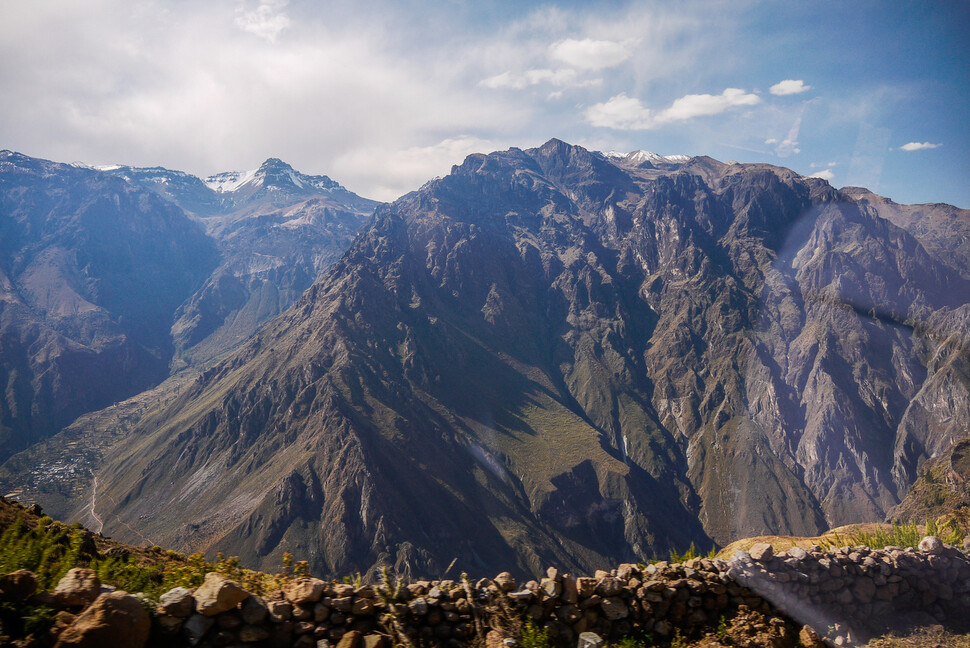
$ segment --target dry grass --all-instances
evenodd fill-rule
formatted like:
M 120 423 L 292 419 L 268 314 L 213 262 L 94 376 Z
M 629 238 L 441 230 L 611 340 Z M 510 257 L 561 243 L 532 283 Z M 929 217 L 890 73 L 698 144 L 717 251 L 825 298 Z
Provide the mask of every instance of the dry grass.
M 970 634 L 956 634 L 948 631 L 938 624 L 917 629 L 905 635 L 887 635 L 883 637 L 872 639 L 865 648 L 970 648 Z

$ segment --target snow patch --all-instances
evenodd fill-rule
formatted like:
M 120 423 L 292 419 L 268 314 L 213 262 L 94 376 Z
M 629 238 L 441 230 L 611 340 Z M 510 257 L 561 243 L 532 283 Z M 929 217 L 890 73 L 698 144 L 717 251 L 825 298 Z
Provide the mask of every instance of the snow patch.
M 246 172 L 235 171 L 225 172 L 206 178 L 203 182 L 211 189 L 219 193 L 227 193 L 232 192 L 251 181 L 257 175 L 257 170 L 244 171 Z

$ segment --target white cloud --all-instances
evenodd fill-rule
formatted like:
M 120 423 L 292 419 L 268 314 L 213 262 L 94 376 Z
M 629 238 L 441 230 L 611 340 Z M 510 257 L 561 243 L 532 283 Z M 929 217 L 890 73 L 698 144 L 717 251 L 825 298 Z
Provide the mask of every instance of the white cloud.
M 803 108 L 795 117 L 786 137 L 780 141 L 776 138 L 770 138 L 764 141 L 766 144 L 773 145 L 775 154 L 780 157 L 784 158 L 794 154 L 799 154 L 801 150 L 798 146 L 799 143 L 798 138 L 801 127 Z
M 796 80 L 786 79 L 770 87 L 769 92 L 774 95 L 781 96 L 799 94 L 811 89 L 812 86 L 804 84 L 803 80 Z
M 834 173 L 830 169 L 826 169 L 812 174 L 808 177 L 819 178 L 823 179 L 827 181 L 832 181 L 834 178 Z
M 567 87 L 571 88 L 596 86 L 602 84 L 602 79 L 597 78 L 591 79 L 578 79 L 576 70 L 570 69 L 561 69 L 557 70 L 545 69 L 533 69 L 520 73 L 516 73 L 509 71 L 484 79 L 478 84 L 484 87 L 495 89 L 502 88 L 520 89 L 541 84 L 547 84 L 556 87 Z
M 377 200 L 391 201 L 409 191 L 415 190 L 431 178 L 445 175 L 450 172 L 451 166 L 462 162 L 467 155 L 474 153 L 489 153 L 501 147 L 495 142 L 468 135 L 445 139 L 433 145 L 398 148 L 379 146 L 353 149 L 335 160 L 333 166 L 341 171 L 342 176 L 374 175 L 374 169 L 379 169 L 378 185 L 371 188 L 367 196 Z
M 899 147 L 905 151 L 912 151 L 928 149 L 933 149 L 938 148 L 943 145 L 939 143 L 921 142 L 910 142 Z
M 275 42 L 280 33 L 290 26 L 290 21 L 284 10 L 290 0 L 263 0 L 255 9 L 246 11 L 245 6 L 240 6 L 237 10 L 237 15 L 235 21 L 236 26 L 246 32 L 251 33 L 270 42 Z
M 631 40 L 620 42 L 605 40 L 595 40 L 588 38 L 582 40 L 566 39 L 550 45 L 549 54 L 552 59 L 563 62 L 572 67 L 587 70 L 599 70 L 615 66 L 629 59 L 632 55 L 635 42 Z
M 760 97 L 736 88 L 727 88 L 720 95 L 700 94 L 687 95 L 677 99 L 667 108 L 658 112 L 654 112 L 644 106 L 637 98 L 628 97 L 624 92 L 614 96 L 606 102 L 595 104 L 586 110 L 586 120 L 594 126 L 623 130 L 643 130 L 655 128 L 665 124 L 687 120 L 697 117 L 719 114 L 733 107 L 754 105 L 760 102 Z

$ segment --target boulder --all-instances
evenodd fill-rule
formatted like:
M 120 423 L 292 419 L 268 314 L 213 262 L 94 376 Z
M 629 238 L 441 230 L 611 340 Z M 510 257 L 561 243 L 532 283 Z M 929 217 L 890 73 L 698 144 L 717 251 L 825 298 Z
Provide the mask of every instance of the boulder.
M 97 599 L 101 593 L 101 583 L 94 571 L 86 568 L 72 568 L 67 573 L 58 583 L 54 591 L 54 598 L 59 604 L 67 607 L 82 606 L 91 603 Z
M 19 602 L 24 601 L 34 594 L 37 588 L 38 581 L 36 575 L 26 569 L 22 569 L 0 576 L 0 601 Z
M 151 624 L 149 615 L 138 598 L 123 591 L 116 591 L 100 596 L 85 610 L 60 635 L 54 648 L 142 648 L 148 640 Z
M 205 577 L 203 584 L 196 590 L 194 595 L 197 613 L 207 616 L 212 616 L 232 609 L 251 595 L 242 588 L 239 584 L 216 572 L 209 572 Z

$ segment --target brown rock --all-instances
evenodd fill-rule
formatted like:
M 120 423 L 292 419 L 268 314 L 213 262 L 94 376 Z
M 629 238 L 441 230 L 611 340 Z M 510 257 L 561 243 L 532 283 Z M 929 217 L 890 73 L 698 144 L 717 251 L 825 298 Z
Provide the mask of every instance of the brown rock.
M 579 577 L 576 581 L 579 596 L 583 598 L 591 596 L 595 591 L 597 584 L 596 578 L 591 577 Z
M 388 639 L 385 635 L 375 634 L 368 634 L 363 639 L 363 644 L 362 648 L 388 648 L 389 644 Z
M 575 604 L 578 602 L 579 592 L 576 579 L 568 574 L 563 576 L 561 584 L 562 586 L 562 591 L 560 598 L 565 604 Z
M 179 631 L 186 619 L 182 618 L 161 614 L 156 617 L 156 621 L 165 633 L 173 634 Z
M 372 614 L 374 610 L 373 602 L 369 599 L 363 598 L 354 601 L 350 612 L 355 616 L 364 616 Z
M 322 598 L 325 587 L 324 581 L 314 578 L 304 578 L 292 580 L 283 586 L 283 593 L 287 600 L 298 605 L 317 602 Z
M 67 573 L 58 583 L 54 591 L 55 600 L 61 605 L 69 607 L 85 605 L 93 602 L 100 595 L 101 583 L 94 571 L 86 568 L 72 568 Z
M 361 644 L 362 635 L 359 631 L 351 630 L 342 636 L 336 648 L 359 648 L 360 642 Z
M 771 560 L 774 555 L 772 544 L 764 543 L 756 543 L 749 549 L 749 554 L 753 560 L 760 562 L 766 562 Z
M 504 639 L 501 633 L 496 630 L 491 630 L 487 633 L 485 641 L 486 643 L 486 648 L 505 648 Z
M 494 578 L 494 581 L 501 591 L 506 592 L 512 592 L 516 587 L 516 581 L 509 572 L 502 572 Z
M 825 645 L 821 638 L 811 626 L 805 625 L 807 626 L 803 626 L 799 634 L 799 643 L 806 648 L 824 648 Z
M 216 572 L 208 572 L 203 583 L 195 592 L 196 612 L 206 616 L 212 616 L 232 609 L 249 597 L 249 593 L 244 590 L 239 584 Z
M 274 600 L 267 601 L 267 609 L 272 622 L 281 623 L 289 620 L 292 614 L 293 606 L 289 602 Z
M 37 576 L 24 568 L 10 573 L 0 577 L 0 600 L 4 601 L 19 602 L 24 601 L 34 594 L 37 588 Z
M 147 642 L 151 624 L 148 613 L 137 598 L 121 590 L 101 595 L 60 634 L 55 648 L 81 647 L 86 648 L 142 648 Z

